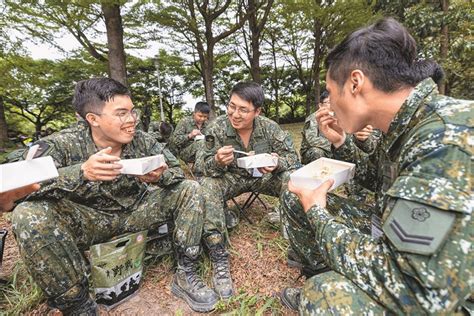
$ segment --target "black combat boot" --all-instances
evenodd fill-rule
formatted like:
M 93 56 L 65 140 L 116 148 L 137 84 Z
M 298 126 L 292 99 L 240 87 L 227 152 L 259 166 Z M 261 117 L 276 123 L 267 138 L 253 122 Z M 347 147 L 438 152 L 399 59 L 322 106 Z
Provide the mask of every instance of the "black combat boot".
M 219 299 L 215 292 L 204 283 L 197 273 L 197 269 L 199 250 L 189 248 L 184 251 L 178 251 L 177 257 L 178 261 L 178 265 L 176 273 L 174 277 L 171 290 L 178 297 L 184 299 L 193 310 L 199 312 L 209 312 L 213 310 Z
M 283 305 L 293 310 L 298 311 L 298 309 L 300 302 L 301 292 L 301 288 L 285 288 L 282 292 L 280 296 L 281 301 Z
M 210 235 L 205 238 L 205 242 L 208 248 L 209 252 L 210 259 L 213 267 L 213 276 L 212 278 L 214 289 L 219 296 L 224 299 L 228 299 L 234 294 L 233 283 L 231 277 L 229 259 L 228 260 L 229 254 L 225 247 L 223 236 L 219 233 L 215 233 Z
M 90 296 L 88 292 L 88 288 L 87 281 L 85 281 L 80 284 L 74 286 L 70 289 L 64 293 L 56 297 L 48 299 L 48 305 L 53 308 L 56 308 L 60 310 L 64 316 L 94 316 L 99 315 L 97 304 L 95 302 Z

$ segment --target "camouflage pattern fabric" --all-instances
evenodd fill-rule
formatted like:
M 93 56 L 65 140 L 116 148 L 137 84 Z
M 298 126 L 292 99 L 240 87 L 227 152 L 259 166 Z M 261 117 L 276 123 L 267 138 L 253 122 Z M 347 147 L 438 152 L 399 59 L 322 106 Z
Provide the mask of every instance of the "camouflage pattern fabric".
M 374 153 L 379 142 L 382 136 L 382 132 L 378 129 L 374 129 L 370 136 L 364 141 L 358 140 L 354 135 L 352 136 L 354 141 L 355 145 L 365 153 L 369 155 Z
M 182 118 L 177 125 L 169 141 L 169 146 L 173 152 L 177 154 L 177 157 L 181 159 L 187 163 L 194 162 L 198 146 L 200 142 L 193 139 L 189 139 L 187 135 L 196 129 L 200 130 L 203 135 L 205 135 L 205 130 L 208 125 L 208 122 L 204 122 L 200 129 L 196 124 L 193 116 Z
M 302 140 L 300 152 L 301 160 L 303 164 L 308 164 L 320 158 L 330 158 L 335 159 L 331 151 L 331 143 L 326 139 L 324 135 L 320 133 L 316 119 L 316 114 L 315 112 L 306 117 L 304 128 L 302 132 Z M 360 141 L 353 135 L 350 136 L 353 140 L 358 149 L 354 149 L 353 155 L 358 159 L 358 157 L 373 153 L 379 141 L 381 134 L 380 130 L 376 130 L 364 141 Z M 360 185 L 353 180 L 344 186 L 349 198 L 353 199 L 359 202 L 365 202 L 368 192 L 364 187 Z
M 201 182 L 206 197 L 205 202 L 206 215 L 204 233 L 216 230 L 222 232 L 226 231 L 224 211 L 223 207 L 226 200 L 245 192 L 254 191 L 279 197 L 283 181 L 284 185 L 288 180 L 288 172 L 297 168 L 300 164 L 290 135 L 282 130 L 274 121 L 258 115 L 254 121 L 254 129 L 247 148 L 245 148 L 240 137 L 229 121 L 227 116 L 223 115 L 215 119 L 207 128 L 205 145 L 200 147 L 198 151 L 195 168 L 205 176 Z M 229 166 L 222 167 L 217 164 L 214 158 L 217 150 L 225 145 L 231 145 L 236 149 L 242 151 L 253 151 L 257 154 L 262 153 L 277 153 L 279 156 L 277 168 L 271 173 L 260 178 L 254 177 L 248 170 L 237 167 L 235 159 Z M 237 159 L 243 156 L 236 154 Z
M 148 134 L 138 131 L 132 142 L 123 147 L 122 158 L 135 158 L 164 153 L 169 169 L 165 171 L 157 184 L 146 184 L 129 175 L 121 175 L 113 181 L 88 181 L 83 178 L 80 169 L 81 164 L 98 151 L 93 142 L 88 127 L 77 126 L 40 140 L 40 155 L 51 155 L 58 166 L 59 179 L 43 183 L 41 190 L 17 206 L 13 213 L 12 222 L 22 257 L 34 279 L 49 298 L 60 295 L 82 280 L 88 272 L 82 252 L 93 244 L 100 243 L 126 232 L 135 232 L 147 229 L 151 231 L 170 221 L 174 221 L 173 239 L 176 247 L 184 249 L 199 248 L 203 222 L 203 204 L 201 188 L 197 182 L 186 180 L 177 160 L 159 143 Z
M 156 121 L 151 121 L 148 128 L 148 133 L 154 137 L 158 142 L 163 143 L 168 143 L 172 134 L 171 132 L 169 135 L 162 135 L 162 133 L 160 131 L 160 126 L 162 122 Z M 171 153 L 175 154 L 174 152 Z
M 331 144 L 319 131 L 318 124 L 316 120 L 316 113 L 314 112 L 307 117 L 305 121 L 304 128 L 302 132 L 302 139 L 300 151 L 301 161 L 304 164 L 308 164 L 320 158 L 324 157 L 328 158 L 332 158 Z
M 356 228 L 345 219 L 334 216 L 329 197 L 327 209 L 314 205 L 305 216 L 294 194 L 284 193 L 282 207 L 289 218 L 297 214 L 306 218 L 306 224 L 294 228 L 306 233 L 308 239 L 303 245 L 313 244 L 311 251 L 323 257 L 325 261 L 339 276 L 316 276 L 308 280 L 303 291 L 300 312 L 309 314 L 321 311 L 344 314 L 348 309 L 355 313 L 365 313 L 361 306 L 375 302 L 386 311 L 398 314 L 446 314 L 454 311 L 471 295 L 474 282 L 474 272 L 472 204 L 472 142 L 473 102 L 453 99 L 438 94 L 435 83 L 429 78 L 417 85 L 394 118 L 387 133 L 383 135 L 376 154 L 357 162 L 356 175 L 358 181 L 363 181 L 378 193 L 377 207 L 370 212 L 361 210 L 361 214 L 375 213 L 381 216 L 384 234 L 379 238 L 374 238 L 362 229 Z M 351 159 L 354 145 L 349 137 L 344 144 L 334 152 L 336 159 Z M 330 278 L 338 288 L 320 287 L 325 278 Z M 315 288 L 325 291 L 326 302 L 321 301 L 320 294 L 314 294 Z M 338 304 L 338 297 L 344 297 L 345 304 Z M 346 207 L 351 207 L 351 202 L 345 201 Z M 364 292 L 364 297 L 353 285 Z M 299 248 L 299 242 L 294 247 Z
M 281 193 L 283 188 L 287 187 L 286 185 L 289 179 L 289 172 L 283 172 L 276 174 L 267 174 L 260 178 L 250 178 L 228 172 L 219 178 L 207 177 L 202 178 L 200 182 L 205 195 L 204 200 L 205 213 L 204 234 L 206 236 L 216 231 L 226 235 L 227 230 L 224 209 L 226 201 L 243 193 L 248 192 L 257 192 L 268 195 L 278 197 Z

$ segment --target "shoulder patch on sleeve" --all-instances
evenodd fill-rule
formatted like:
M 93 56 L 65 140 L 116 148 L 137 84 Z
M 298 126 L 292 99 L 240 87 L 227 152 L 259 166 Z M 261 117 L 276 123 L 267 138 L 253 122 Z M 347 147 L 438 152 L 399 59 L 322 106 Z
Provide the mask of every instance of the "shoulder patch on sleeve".
M 214 148 L 215 144 L 215 137 L 212 135 L 206 135 L 205 138 L 206 148 L 210 150 L 210 149 Z
M 33 158 L 36 158 L 44 156 L 48 153 L 49 153 L 50 145 L 46 142 L 42 140 L 40 140 L 36 142 L 32 145 L 39 145 L 39 146 Z M 23 159 L 26 159 L 26 155 L 28 154 L 28 150 L 25 150 L 23 154 Z
M 454 222 L 456 215 L 452 212 L 441 210 L 431 206 L 403 199 L 398 199 L 386 221 L 383 226 L 383 231 L 388 238 L 399 251 L 425 255 L 430 255 L 436 252 L 442 244 L 449 233 Z

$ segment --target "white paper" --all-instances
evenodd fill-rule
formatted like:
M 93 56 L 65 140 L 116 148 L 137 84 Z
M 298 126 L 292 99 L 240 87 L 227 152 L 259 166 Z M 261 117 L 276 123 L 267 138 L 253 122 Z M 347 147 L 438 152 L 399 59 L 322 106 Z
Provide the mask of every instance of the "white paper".
M 165 163 L 165 159 L 163 155 L 158 155 L 141 158 L 131 159 L 124 159 L 117 162 L 122 165 L 121 173 L 123 174 L 142 175 L 146 174 L 158 168 Z
M 8 191 L 28 185 L 55 178 L 59 176 L 57 169 L 51 156 L 47 156 L 45 157 L 35 158 L 30 160 L 26 160 L 10 163 L 0 165 L 0 193 Z
M 260 154 L 239 158 L 237 160 L 237 165 L 238 167 L 247 169 L 251 168 L 255 168 L 268 167 L 277 166 L 278 162 L 278 157 L 270 155 L 271 154 L 265 153 L 264 154 Z
M 199 134 L 201 135 L 196 135 L 194 139 L 195 141 L 198 140 L 204 140 L 205 139 L 205 135 Z
M 323 183 L 329 179 L 334 179 L 334 183 L 330 190 L 333 190 L 342 184 L 353 178 L 355 170 L 355 164 L 327 158 L 320 158 L 297 170 L 290 175 L 290 179 L 295 186 L 302 187 L 308 189 L 314 189 L 318 187 Z M 329 174 L 323 177 L 319 177 L 320 173 L 323 168 L 329 170 Z

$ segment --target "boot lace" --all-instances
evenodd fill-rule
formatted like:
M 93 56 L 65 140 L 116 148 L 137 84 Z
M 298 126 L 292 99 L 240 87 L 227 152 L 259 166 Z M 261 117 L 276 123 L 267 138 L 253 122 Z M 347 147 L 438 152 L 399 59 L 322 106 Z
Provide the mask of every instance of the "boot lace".
M 193 287 L 197 289 L 195 290 L 200 290 L 206 286 L 199 276 L 197 272 L 197 266 L 195 262 L 190 259 L 186 257 L 184 259 L 185 263 L 183 269 L 185 273 L 188 280 L 192 286 Z
M 215 266 L 215 274 L 217 279 L 228 279 L 230 274 L 228 262 L 228 253 L 222 248 L 218 248 L 213 251 L 212 258 L 214 262 Z

